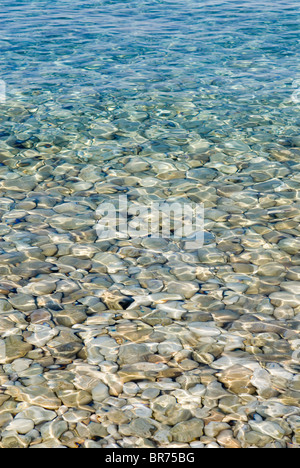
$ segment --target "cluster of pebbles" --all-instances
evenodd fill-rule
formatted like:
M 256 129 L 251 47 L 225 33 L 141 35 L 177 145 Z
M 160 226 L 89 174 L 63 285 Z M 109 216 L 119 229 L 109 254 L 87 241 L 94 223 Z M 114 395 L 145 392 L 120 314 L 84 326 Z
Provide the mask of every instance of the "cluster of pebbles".
M 47 107 L 8 103 L 4 106 L 7 122 L 14 122 L 8 135 L 1 135 L 0 170 L 0 447 L 5 448 L 131 448 L 136 447 L 245 448 L 252 447 L 281 448 L 300 447 L 300 241 L 299 237 L 300 139 L 293 127 L 288 137 L 269 134 L 270 117 L 248 113 L 248 125 L 245 134 L 226 138 L 217 122 L 203 124 L 202 135 L 194 129 L 201 116 L 192 101 L 185 96 L 178 107 L 161 110 L 158 123 L 148 118 L 152 103 L 143 103 L 131 110 L 108 104 L 109 113 L 75 118 L 72 112 L 52 104 Z M 185 239 L 157 238 L 99 239 L 96 232 L 98 207 L 104 200 L 115 202 L 120 194 L 125 194 L 132 203 L 146 204 L 158 200 L 205 205 L 205 241 L 202 247 L 189 251 Z

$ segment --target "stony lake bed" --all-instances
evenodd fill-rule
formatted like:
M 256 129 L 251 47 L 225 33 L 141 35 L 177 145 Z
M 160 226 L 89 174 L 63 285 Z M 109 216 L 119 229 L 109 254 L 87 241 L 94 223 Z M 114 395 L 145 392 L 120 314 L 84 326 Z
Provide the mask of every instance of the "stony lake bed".
M 0 107 L 0 447 L 5 448 L 300 448 L 300 279 L 299 194 L 300 186 L 299 85 L 297 31 L 295 26 L 299 12 L 296 2 L 279 1 L 271 8 L 250 0 L 248 7 L 229 1 L 225 15 L 223 2 L 187 2 L 186 8 L 179 2 L 97 2 L 61 2 L 61 6 L 45 1 L 26 6 L 18 0 L 13 7 L 5 0 L 6 13 L 0 16 L 2 57 L 0 76 L 6 82 L 7 94 Z M 146 236 L 100 239 L 97 230 L 99 204 L 110 201 L 115 206 L 121 194 L 133 205 L 162 201 L 204 205 L 204 245 L 189 249 L 185 239 Z

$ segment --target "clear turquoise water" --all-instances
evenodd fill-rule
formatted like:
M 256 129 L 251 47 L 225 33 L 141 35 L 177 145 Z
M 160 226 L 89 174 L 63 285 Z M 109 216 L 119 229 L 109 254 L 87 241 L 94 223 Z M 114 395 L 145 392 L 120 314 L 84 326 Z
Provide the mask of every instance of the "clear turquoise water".
M 61 105 L 72 106 L 73 93 L 79 93 L 82 105 L 87 101 L 90 111 L 97 111 L 100 105 L 111 99 L 120 109 L 125 100 L 134 99 L 138 105 L 151 99 L 152 118 L 159 122 L 162 116 L 156 115 L 163 102 L 169 105 L 186 97 L 194 102 L 199 112 L 208 112 L 208 117 L 196 131 L 203 135 L 216 126 L 222 126 L 225 134 L 237 131 L 243 132 L 249 119 L 245 113 L 246 107 L 250 112 L 269 113 L 278 119 L 279 128 L 267 125 L 271 135 L 288 130 L 279 124 L 286 125 L 285 117 L 292 125 L 296 113 L 293 105 L 280 107 L 299 85 L 299 5 L 297 1 L 256 2 L 224 1 L 99 1 L 95 2 L 75 1 L 19 1 L 11 2 L 3 0 L 0 14 L 1 40 L 1 54 L 0 77 L 7 82 L 8 94 L 13 97 L 18 89 L 23 99 L 30 100 L 29 92 L 35 90 L 55 101 L 62 99 Z M 193 130 L 185 123 L 186 132 Z M 239 130 L 235 124 L 238 119 Z

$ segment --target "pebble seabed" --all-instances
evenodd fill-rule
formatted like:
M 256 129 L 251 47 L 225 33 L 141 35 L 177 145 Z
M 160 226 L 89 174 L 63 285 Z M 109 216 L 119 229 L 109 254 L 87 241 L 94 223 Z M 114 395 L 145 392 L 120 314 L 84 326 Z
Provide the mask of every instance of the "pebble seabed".
M 294 112 L 300 106 L 291 97 L 294 87 L 282 98 L 248 98 L 247 87 L 237 90 L 229 75 L 201 83 L 205 92 L 194 93 L 188 84 L 151 85 L 147 91 L 101 97 L 96 91 L 65 99 L 46 90 L 18 91 L 3 104 L 0 160 L 0 448 L 300 448 L 300 255 L 299 225 L 300 153 L 299 121 Z M 198 249 L 187 249 L 185 239 L 177 241 L 171 238 L 98 239 L 96 230 L 98 205 L 105 200 L 115 203 L 120 194 L 126 194 L 131 202 L 145 204 L 159 200 L 205 204 L 205 244 Z M 227 61 L 224 71 L 250 69 L 252 61 Z M 227 91 L 222 98 L 218 93 L 224 79 Z M 268 67 L 267 58 L 257 66 Z
M 1 196 L 0 315 L 0 412 L 1 448 L 25 447 L 193 447 L 298 447 L 300 442 L 300 379 L 299 375 L 300 327 L 299 191 L 300 181 L 297 162 L 291 167 L 288 160 L 300 158 L 299 137 L 263 148 L 264 156 L 256 154 L 250 147 L 257 137 L 250 135 L 247 144 L 230 141 L 220 144 L 199 140 L 186 159 L 182 153 L 166 159 L 159 153 L 145 150 L 137 156 L 131 146 L 114 163 L 76 160 L 71 151 L 48 139 L 23 149 L 9 147 L 1 152 L 0 183 Z M 205 245 L 194 251 L 185 250 L 185 240 L 143 238 L 100 240 L 95 229 L 98 204 L 104 200 L 115 200 L 121 191 L 134 201 L 162 199 L 201 202 L 205 204 Z M 16 118 L 29 119 L 34 111 L 23 105 L 8 105 L 6 111 Z M 121 134 L 121 125 L 106 123 L 106 132 Z M 145 112 L 135 112 L 133 122 L 145 121 Z

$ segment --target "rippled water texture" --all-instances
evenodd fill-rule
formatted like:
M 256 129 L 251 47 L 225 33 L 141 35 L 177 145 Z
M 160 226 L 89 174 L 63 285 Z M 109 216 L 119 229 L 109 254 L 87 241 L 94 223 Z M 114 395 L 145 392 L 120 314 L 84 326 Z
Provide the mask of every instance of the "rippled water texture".
M 265 2 L 171 0 L 161 1 L 12 1 L 2 0 L 0 15 L 0 124 L 0 442 L 2 448 L 55 447 L 145 447 L 238 448 L 259 447 L 300 448 L 300 275 L 299 236 L 300 142 L 299 3 L 294 0 Z M 177 201 L 186 205 L 205 204 L 205 246 L 188 249 L 184 239 L 137 237 L 100 240 L 96 233 L 97 207 L 103 202 L 117 203 L 118 195 L 125 195 L 133 205 Z

